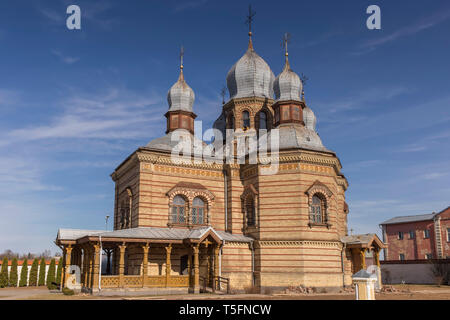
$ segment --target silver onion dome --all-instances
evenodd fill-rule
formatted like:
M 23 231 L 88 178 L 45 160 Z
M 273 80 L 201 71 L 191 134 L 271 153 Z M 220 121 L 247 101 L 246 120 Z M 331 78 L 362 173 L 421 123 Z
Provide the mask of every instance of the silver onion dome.
M 195 98 L 194 92 L 184 79 L 183 70 L 183 66 L 181 66 L 180 74 L 177 82 L 172 86 L 168 92 L 167 98 L 169 106 L 169 111 L 176 111 L 181 110 L 191 112 L 193 112 L 193 105 Z
M 313 112 L 309 107 L 305 106 L 303 110 L 303 117 L 306 128 L 311 129 L 309 130 L 315 131 L 316 125 L 316 118 Z
M 244 55 L 237 61 L 229 71 L 227 75 L 227 85 L 230 95 L 230 99 L 234 98 L 251 97 L 255 96 L 273 99 L 273 83 L 275 76 L 267 63 L 254 51 L 251 40 L 250 40 L 248 49 Z
M 277 101 L 286 101 L 288 100 L 301 101 L 302 83 L 299 76 L 291 70 L 286 54 L 286 62 L 283 70 L 276 78 L 274 82 L 274 89 L 275 97 Z

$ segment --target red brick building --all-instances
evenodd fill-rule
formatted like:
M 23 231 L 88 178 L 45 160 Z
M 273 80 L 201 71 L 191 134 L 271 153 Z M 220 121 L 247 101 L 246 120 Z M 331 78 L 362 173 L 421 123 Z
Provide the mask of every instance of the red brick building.
M 438 213 L 434 213 L 421 215 L 396 217 L 381 223 L 380 225 L 383 231 L 383 241 L 386 245 L 384 258 L 389 261 L 396 260 L 414 260 L 450 258 L 450 207 L 447 208 Z

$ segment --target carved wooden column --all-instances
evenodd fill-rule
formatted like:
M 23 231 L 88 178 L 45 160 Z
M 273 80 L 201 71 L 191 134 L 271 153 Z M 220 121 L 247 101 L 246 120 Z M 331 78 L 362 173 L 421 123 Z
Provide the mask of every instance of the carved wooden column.
M 194 293 L 199 293 L 200 289 L 199 276 L 199 246 L 198 244 L 193 246 L 194 256 Z
M 216 289 L 216 284 L 218 284 L 219 268 L 219 253 L 220 247 L 217 243 L 216 246 L 214 248 L 214 267 L 213 286 L 213 291 L 217 290 Z
M 124 287 L 124 275 L 125 265 L 124 267 L 125 261 L 125 256 L 126 244 L 123 244 L 119 246 L 120 251 L 119 266 L 119 287 L 122 288 Z
M 67 245 L 69 246 L 65 247 L 65 255 L 66 259 L 65 264 L 65 268 L 64 275 L 65 273 L 64 282 L 64 287 L 67 287 L 67 284 L 69 279 L 70 273 L 71 257 L 72 249 L 73 249 L 71 245 Z
M 93 291 L 98 291 L 99 287 L 99 275 L 100 269 L 99 271 L 100 261 L 101 257 L 100 244 L 94 244 L 94 257 L 93 266 L 92 287 Z
M 89 248 L 88 271 L 88 286 L 91 290 L 93 288 L 93 284 L 94 262 L 94 257 L 95 251 L 93 247 L 91 245 Z
M 63 250 L 62 256 L 57 264 L 62 263 L 61 277 L 61 281 L 60 284 L 61 288 L 65 287 L 65 278 L 66 280 L 65 273 L 65 269 L 66 251 L 64 247 Z
M 366 269 L 366 265 L 365 256 L 366 249 L 364 248 L 362 249 L 360 249 L 360 257 L 361 269 Z
M 142 287 L 146 286 L 145 285 L 148 273 L 148 260 L 149 244 L 147 243 L 146 245 L 142 246 L 143 252 L 143 260 L 142 279 Z
M 172 245 L 170 244 L 165 247 L 166 251 L 166 282 L 165 280 L 166 287 L 168 287 L 170 279 L 171 263 L 171 255 Z

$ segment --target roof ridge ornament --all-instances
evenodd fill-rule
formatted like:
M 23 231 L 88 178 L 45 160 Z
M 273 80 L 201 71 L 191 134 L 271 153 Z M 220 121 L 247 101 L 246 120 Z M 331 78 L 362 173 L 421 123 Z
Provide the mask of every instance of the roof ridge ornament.
M 250 4 L 249 6 L 249 10 L 246 21 L 246 25 L 247 23 L 249 27 L 249 33 L 248 31 L 249 39 L 248 50 L 249 50 L 253 51 L 252 34 L 252 26 L 253 18 L 256 14 L 256 12 L 252 11 L 251 6 Z

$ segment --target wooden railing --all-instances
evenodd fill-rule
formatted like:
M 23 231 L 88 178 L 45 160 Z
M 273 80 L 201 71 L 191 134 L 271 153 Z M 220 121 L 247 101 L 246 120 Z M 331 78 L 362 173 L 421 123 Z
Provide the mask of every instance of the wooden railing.
M 218 276 L 215 280 L 215 285 L 213 289 L 213 291 L 217 290 L 215 289 L 222 290 L 222 284 L 225 284 L 226 286 L 226 290 L 227 294 L 229 294 L 231 293 L 230 280 L 229 278 L 225 278 L 225 277 Z
M 101 278 L 101 287 L 104 288 L 118 288 L 119 286 L 119 276 L 117 275 L 102 275 Z
M 151 287 L 189 287 L 189 275 L 173 275 L 168 278 L 168 282 L 166 285 L 166 275 L 151 275 L 147 276 L 144 280 L 144 284 L 142 283 L 143 279 L 143 275 L 123 275 L 123 287 L 128 288 Z M 117 275 L 102 275 L 101 282 L 102 288 L 120 288 L 120 277 Z
M 226 285 L 226 290 L 227 294 L 230 294 L 231 292 L 230 280 L 231 279 L 219 276 L 214 279 L 212 287 L 212 291 L 216 293 L 216 290 L 222 291 L 222 285 Z M 199 277 L 200 282 L 201 292 L 207 292 L 208 283 L 208 279 L 204 277 Z

